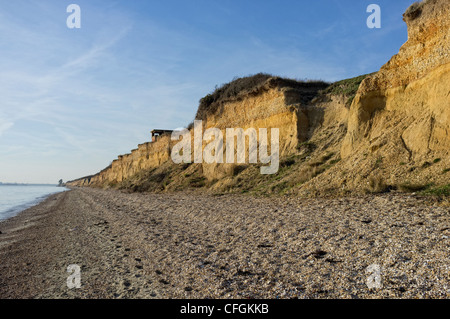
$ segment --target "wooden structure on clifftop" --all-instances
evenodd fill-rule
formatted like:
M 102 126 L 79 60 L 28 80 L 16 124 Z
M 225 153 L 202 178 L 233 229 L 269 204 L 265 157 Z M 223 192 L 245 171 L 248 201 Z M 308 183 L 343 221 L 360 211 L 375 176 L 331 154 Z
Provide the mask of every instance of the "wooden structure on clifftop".
M 151 131 L 152 141 L 152 142 L 156 142 L 159 137 L 164 134 L 170 134 L 174 131 L 172 130 L 167 130 L 155 129 Z

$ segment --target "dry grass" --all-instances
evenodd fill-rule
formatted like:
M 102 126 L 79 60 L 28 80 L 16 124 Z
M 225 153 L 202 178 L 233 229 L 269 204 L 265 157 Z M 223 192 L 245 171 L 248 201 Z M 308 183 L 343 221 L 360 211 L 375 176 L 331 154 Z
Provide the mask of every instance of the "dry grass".
M 296 89 L 317 88 L 317 91 L 322 90 L 329 86 L 329 83 L 312 80 L 300 81 L 292 79 L 277 77 L 267 73 L 260 73 L 253 75 L 234 79 L 230 82 L 218 87 L 217 86 L 213 92 L 200 99 L 197 113 L 195 118 L 198 120 L 204 120 L 207 115 L 220 113 L 220 107 L 227 102 L 233 101 L 243 96 L 252 95 L 256 95 L 267 89 L 278 87 L 278 88 L 287 87 Z
M 385 182 L 384 178 L 380 175 L 376 174 L 378 175 L 373 175 L 369 177 L 368 182 L 368 192 L 373 193 L 383 193 L 387 191 L 388 191 L 389 187 L 388 186 Z
M 403 192 L 414 192 L 423 191 L 429 188 L 432 185 L 428 184 L 424 185 L 425 184 L 418 184 L 404 183 L 399 185 L 398 186 L 398 190 L 402 191 Z

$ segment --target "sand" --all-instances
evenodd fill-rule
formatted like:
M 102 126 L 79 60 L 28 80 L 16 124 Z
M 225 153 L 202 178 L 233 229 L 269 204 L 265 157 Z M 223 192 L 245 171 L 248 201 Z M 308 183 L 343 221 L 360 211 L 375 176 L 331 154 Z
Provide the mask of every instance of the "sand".
M 195 193 L 149 194 L 129 194 L 113 190 L 77 188 L 67 192 L 53 195 L 43 202 L 0 224 L 0 298 L 194 298 L 264 298 L 450 298 L 450 219 L 449 208 L 438 203 L 430 204 L 414 195 L 388 194 L 335 199 L 257 198 L 246 195 L 226 195 L 218 196 Z M 81 288 L 68 288 L 68 265 L 78 265 L 81 269 Z

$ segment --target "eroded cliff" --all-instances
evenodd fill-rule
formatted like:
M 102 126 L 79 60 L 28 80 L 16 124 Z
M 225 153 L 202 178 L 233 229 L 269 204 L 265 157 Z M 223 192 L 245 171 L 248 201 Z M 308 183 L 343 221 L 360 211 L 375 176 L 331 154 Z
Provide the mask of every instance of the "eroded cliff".
M 224 136 L 226 128 L 278 128 L 280 133 L 280 168 L 277 174 L 264 176 L 259 173 L 259 165 L 248 165 L 248 144 L 246 149 L 247 159 L 246 164 L 174 164 L 171 160 L 171 149 L 175 142 L 166 135 L 156 142 L 142 144 L 130 154 L 121 156 L 99 174 L 72 182 L 71 185 L 112 186 L 139 191 L 163 191 L 202 187 L 206 189 L 221 192 L 289 193 L 309 195 L 330 193 L 337 194 L 366 191 L 375 192 L 391 190 L 413 191 L 448 185 L 450 168 L 450 67 L 449 6 L 447 0 L 428 0 L 412 5 L 403 16 L 408 28 L 408 40 L 396 55 L 376 73 L 327 85 L 322 82 L 299 82 L 261 74 L 232 81 L 201 100 L 196 118 L 203 121 L 203 131 L 209 128 L 219 128 Z
M 444 171 L 449 167 L 450 133 L 450 36 L 449 29 L 450 7 L 447 0 L 428 0 L 413 4 L 403 16 L 408 28 L 408 41 L 403 45 L 398 53 L 376 73 L 363 81 L 354 100 L 350 110 L 348 125 L 348 132 L 343 142 L 341 154 L 347 164 L 342 168 L 353 172 L 353 184 L 359 184 L 359 179 L 375 174 L 384 178 L 387 184 L 396 185 L 404 183 L 409 184 L 445 183 L 448 178 Z
M 309 120 L 306 107 L 309 101 L 328 85 L 323 82 L 299 82 L 264 75 L 256 84 L 250 83 L 246 91 L 243 87 L 235 94 L 221 101 L 219 105 L 211 103 L 201 112 L 197 113 L 197 120 L 202 121 L 201 135 L 210 128 L 217 128 L 221 131 L 226 144 L 226 131 L 229 128 L 246 130 L 251 128 L 257 131 L 262 128 L 267 129 L 269 141 L 271 129 L 275 128 L 279 130 L 280 139 L 279 144 L 280 156 L 287 156 L 295 152 L 298 144 L 308 139 Z M 172 161 L 171 154 L 173 147 L 180 140 L 172 140 L 170 133 L 160 137 L 157 141 L 141 144 L 129 154 L 119 156 L 111 165 L 98 174 L 70 182 L 74 186 L 116 186 L 128 179 L 140 178 L 140 172 L 151 171 L 162 166 L 177 166 Z M 238 164 L 236 160 L 234 163 L 212 164 L 203 163 L 197 166 L 202 176 L 209 181 L 214 181 L 233 175 Z M 249 162 L 249 144 L 247 139 L 245 151 L 247 165 Z M 190 126 L 191 145 L 194 145 L 194 128 Z M 260 77 L 260 74 L 253 77 L 243 78 L 247 81 Z M 211 142 L 203 139 L 203 149 Z M 234 149 L 235 155 L 237 151 L 237 140 Z M 192 151 L 191 160 L 194 163 L 194 155 Z

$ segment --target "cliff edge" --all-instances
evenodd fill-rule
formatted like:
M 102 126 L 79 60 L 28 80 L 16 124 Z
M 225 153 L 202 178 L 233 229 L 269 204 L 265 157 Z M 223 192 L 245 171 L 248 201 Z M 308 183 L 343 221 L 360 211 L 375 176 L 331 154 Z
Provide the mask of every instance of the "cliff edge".
M 348 132 L 343 142 L 341 156 L 346 159 L 348 169 L 354 168 L 356 174 L 364 176 L 376 174 L 384 177 L 387 183 L 394 185 L 401 183 L 425 184 L 430 183 L 443 183 L 449 177 L 442 173 L 449 166 L 450 134 L 450 35 L 449 31 L 450 7 L 447 0 L 428 0 L 415 3 L 405 12 L 404 19 L 408 27 L 408 41 L 401 47 L 399 52 L 375 74 L 365 79 L 361 84 L 350 110 L 348 125 Z M 380 169 L 369 172 L 366 167 L 364 157 L 375 157 Z

